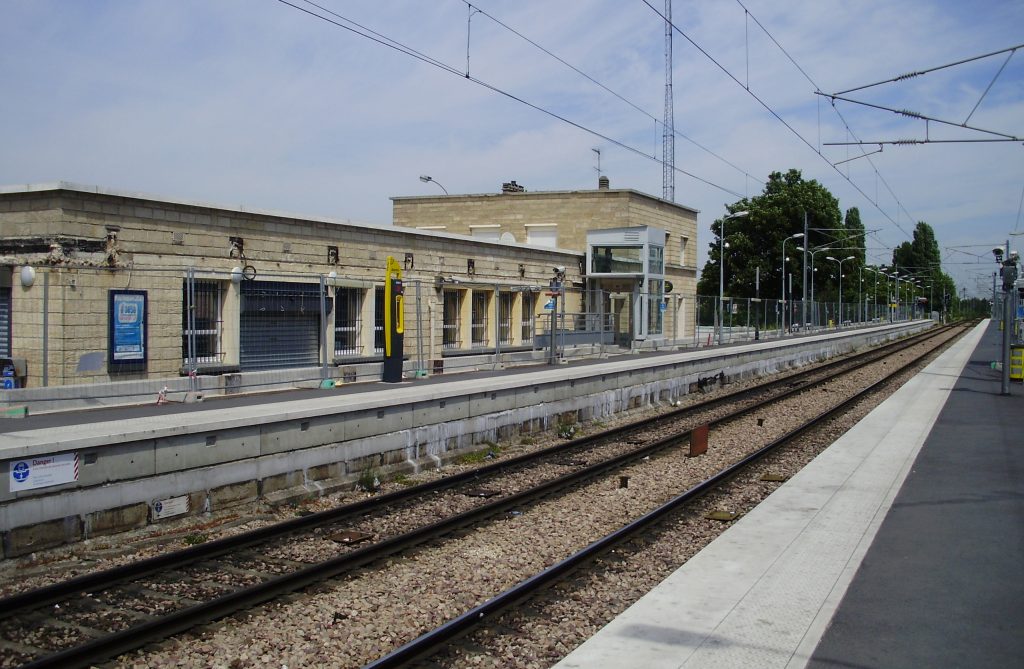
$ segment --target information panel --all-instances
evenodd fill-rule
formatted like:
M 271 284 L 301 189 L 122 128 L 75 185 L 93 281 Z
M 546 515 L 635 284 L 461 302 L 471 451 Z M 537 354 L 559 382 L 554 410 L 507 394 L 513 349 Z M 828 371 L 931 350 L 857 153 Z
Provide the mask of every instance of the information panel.
M 137 367 L 147 361 L 147 291 L 113 290 L 109 294 L 109 306 L 108 365 L 115 369 L 120 366 L 128 366 Z

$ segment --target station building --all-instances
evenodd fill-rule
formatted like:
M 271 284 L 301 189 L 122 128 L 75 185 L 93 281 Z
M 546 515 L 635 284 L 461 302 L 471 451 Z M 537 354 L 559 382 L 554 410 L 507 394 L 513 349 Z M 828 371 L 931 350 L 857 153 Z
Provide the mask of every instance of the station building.
M 0 351 L 7 387 L 32 388 L 214 376 L 227 387 L 249 373 L 318 368 L 325 378 L 347 380 L 344 370 L 381 362 L 383 343 L 385 261 L 391 256 L 404 271 L 406 371 L 442 372 L 446 358 L 480 352 L 535 351 L 543 331 L 547 295 L 558 268 L 565 288 L 561 307 L 571 314 L 622 315 L 625 342 L 683 340 L 694 327 L 679 316 L 695 285 L 696 211 L 633 191 L 608 189 L 607 182 L 590 191 L 394 198 L 394 227 L 161 198 L 64 183 L 0 188 Z

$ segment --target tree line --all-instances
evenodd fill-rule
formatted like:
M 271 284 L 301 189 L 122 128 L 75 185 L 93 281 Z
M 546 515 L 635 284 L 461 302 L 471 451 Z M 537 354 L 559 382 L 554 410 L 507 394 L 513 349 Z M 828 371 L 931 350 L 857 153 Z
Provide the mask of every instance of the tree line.
M 791 169 L 785 173 L 772 172 L 761 194 L 725 205 L 726 213 L 712 224 L 713 240 L 709 243 L 708 256 L 697 285 L 698 295 L 717 297 L 719 293 L 720 263 L 724 254 L 724 296 L 738 298 L 780 299 L 792 286 L 792 299 L 799 300 L 803 295 L 804 260 L 806 256 L 808 283 L 813 284 L 815 302 L 839 302 L 839 272 L 842 272 L 842 303 L 852 304 L 865 300 L 882 304 L 895 293 L 897 273 L 904 288 L 902 301 L 909 299 L 905 291 L 914 281 L 917 286 L 915 294 L 929 301 L 928 310 L 943 311 L 943 303 L 956 300 L 955 282 L 942 271 L 940 250 L 932 227 L 922 220 L 915 225 L 912 241 L 902 242 L 884 261 L 867 259 L 867 232 L 856 207 L 848 208 L 844 215 L 836 198 L 816 180 L 805 180 L 799 170 Z M 782 252 L 784 239 L 786 253 L 784 285 Z

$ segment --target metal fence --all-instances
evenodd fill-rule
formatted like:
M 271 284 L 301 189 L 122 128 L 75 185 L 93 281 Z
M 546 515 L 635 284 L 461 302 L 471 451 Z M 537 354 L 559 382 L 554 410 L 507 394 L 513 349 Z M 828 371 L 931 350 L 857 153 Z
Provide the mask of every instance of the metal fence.
M 62 387 L 51 394 L 98 400 L 137 396 L 165 386 L 172 391 L 229 392 L 379 378 L 384 344 L 384 281 L 282 272 L 247 275 L 240 270 L 214 270 L 182 267 L 164 268 L 39 267 L 42 289 L 32 300 L 18 301 L 18 294 L 0 293 L 0 339 L 12 333 L 39 332 L 14 338 L 11 354 L 29 359 L 29 386 L 34 390 Z M 914 316 L 907 305 L 810 303 L 741 299 L 693 298 L 676 294 L 615 293 L 566 287 L 561 290 L 480 283 L 449 286 L 411 278 L 405 281 L 405 368 L 416 375 L 443 369 L 600 355 L 619 349 L 701 346 L 784 335 L 812 328 L 841 327 L 871 321 L 903 320 Z M 130 293 L 143 300 L 145 315 L 137 329 L 120 329 L 114 297 Z M 137 338 L 137 350 L 120 360 L 114 351 Z M 19 398 L 6 393 L 0 403 L 15 404 Z M 22 324 L 42 322 L 44 328 L 22 328 Z
M 720 343 L 778 337 L 813 330 L 834 329 L 883 322 L 903 321 L 925 316 L 916 312 L 913 304 L 845 303 L 813 301 L 789 300 L 784 302 L 780 300 L 726 297 L 720 302 L 719 297 L 697 296 L 694 308 L 694 321 L 697 325 L 694 334 L 694 346 L 708 346 Z

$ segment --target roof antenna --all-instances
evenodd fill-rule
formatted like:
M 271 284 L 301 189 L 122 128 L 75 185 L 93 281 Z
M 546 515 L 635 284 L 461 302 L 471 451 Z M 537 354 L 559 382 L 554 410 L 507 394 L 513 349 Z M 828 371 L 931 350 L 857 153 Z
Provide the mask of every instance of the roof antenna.
M 602 173 L 601 166 L 601 153 L 600 149 L 596 148 L 592 148 L 592 151 L 596 154 L 597 164 L 595 168 L 597 172 L 599 177 L 600 177 Z

